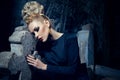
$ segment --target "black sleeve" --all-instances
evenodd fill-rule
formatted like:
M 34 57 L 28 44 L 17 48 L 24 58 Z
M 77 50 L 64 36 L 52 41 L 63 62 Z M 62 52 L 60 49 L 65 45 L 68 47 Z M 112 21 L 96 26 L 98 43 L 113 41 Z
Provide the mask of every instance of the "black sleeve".
M 77 41 L 77 37 L 73 37 L 75 38 L 72 38 L 66 41 L 66 46 L 65 44 L 66 50 L 65 48 L 66 52 L 67 62 L 68 64 L 65 66 L 59 66 L 47 65 L 47 71 L 49 71 L 62 74 L 74 74 L 77 68 L 77 65 L 79 61 L 79 50 Z

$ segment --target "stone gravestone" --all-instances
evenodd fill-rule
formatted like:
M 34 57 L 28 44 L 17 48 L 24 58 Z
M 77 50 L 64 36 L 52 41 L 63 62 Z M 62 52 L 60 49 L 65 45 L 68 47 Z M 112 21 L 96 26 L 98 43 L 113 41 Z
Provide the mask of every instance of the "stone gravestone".
M 82 63 L 86 63 L 87 67 L 92 66 L 90 65 L 94 65 L 94 44 L 93 35 L 91 30 L 92 24 L 87 24 L 83 26 L 82 25 L 82 30 L 78 31 L 77 33 L 78 41 L 79 51 L 81 62 Z
M 13 33 L 9 38 L 9 40 L 11 48 L 11 52 L 14 53 L 15 53 L 12 57 L 9 63 L 9 69 L 11 72 L 11 74 L 17 74 L 19 70 L 20 73 L 19 80 L 31 80 L 31 73 L 30 68 L 26 61 L 26 57 L 28 53 L 29 54 L 33 51 L 35 50 L 36 44 L 37 42 L 35 38 L 31 34 L 24 26 L 19 26 L 21 27 L 17 27 Z
M 79 53 L 81 64 L 84 64 L 85 63 L 87 68 L 88 74 L 90 80 L 94 80 L 92 79 L 93 75 L 94 61 L 94 40 L 92 32 L 92 29 L 91 29 L 93 25 L 91 24 L 87 24 L 82 26 L 82 30 L 78 31 L 77 33 L 78 43 L 79 49 Z

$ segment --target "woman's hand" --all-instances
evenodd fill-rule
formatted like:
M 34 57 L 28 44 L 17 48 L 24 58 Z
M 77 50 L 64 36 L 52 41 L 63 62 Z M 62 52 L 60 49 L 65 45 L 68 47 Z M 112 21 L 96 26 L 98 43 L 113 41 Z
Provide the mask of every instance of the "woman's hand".
M 28 64 L 33 66 L 39 69 L 46 70 L 47 69 L 47 65 L 42 62 L 41 60 L 37 59 L 35 59 L 35 57 L 31 55 L 28 55 L 27 58 Z

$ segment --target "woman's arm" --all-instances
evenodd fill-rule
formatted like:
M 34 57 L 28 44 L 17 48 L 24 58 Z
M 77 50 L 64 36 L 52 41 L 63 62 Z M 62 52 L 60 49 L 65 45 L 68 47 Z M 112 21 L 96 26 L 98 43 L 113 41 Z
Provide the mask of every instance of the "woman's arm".
M 44 64 L 41 60 L 37 59 L 34 59 L 34 57 L 29 55 L 27 58 L 28 64 L 29 64 L 39 69 L 45 70 L 53 73 L 54 71 L 54 73 L 67 74 L 74 74 L 76 70 L 77 66 L 79 62 L 79 50 L 77 40 L 76 36 L 75 38 L 70 39 L 67 41 L 66 42 L 65 48 L 66 46 L 65 51 L 66 49 L 65 53 L 66 51 L 67 63 L 65 66 L 57 66 L 46 64 Z

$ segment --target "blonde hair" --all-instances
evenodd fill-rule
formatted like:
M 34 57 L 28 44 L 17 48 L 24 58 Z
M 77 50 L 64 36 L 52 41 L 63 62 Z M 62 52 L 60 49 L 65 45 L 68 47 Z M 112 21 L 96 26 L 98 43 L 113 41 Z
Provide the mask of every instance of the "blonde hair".
M 51 25 L 51 22 L 49 18 L 45 15 L 43 14 L 34 13 L 30 15 L 25 18 L 24 20 L 27 24 L 28 25 L 34 20 L 39 20 L 37 21 L 43 22 L 44 20 L 48 20 L 50 23 Z
M 44 9 L 43 5 L 42 5 L 35 1 L 31 1 L 27 2 L 24 6 L 22 10 L 22 14 L 23 20 L 26 20 L 27 17 L 34 14 L 40 14 L 38 15 L 44 14 Z

